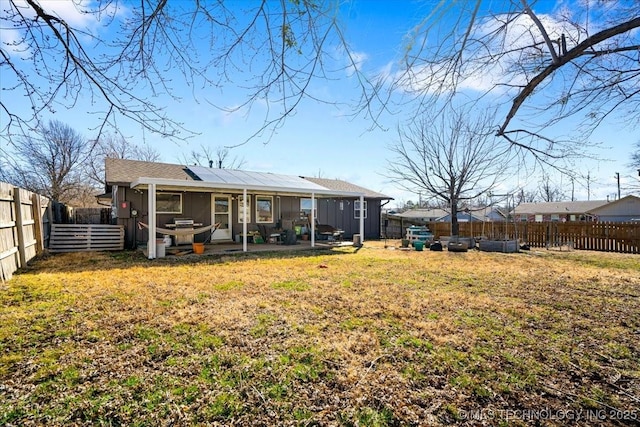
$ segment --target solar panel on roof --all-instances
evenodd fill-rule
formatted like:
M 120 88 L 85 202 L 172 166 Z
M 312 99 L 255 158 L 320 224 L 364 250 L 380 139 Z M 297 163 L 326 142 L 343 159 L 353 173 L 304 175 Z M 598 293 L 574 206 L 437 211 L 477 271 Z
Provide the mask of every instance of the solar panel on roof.
M 217 183 L 250 187 L 252 186 L 291 189 L 327 191 L 327 188 L 297 176 L 278 174 L 263 172 L 255 172 L 226 169 L 216 169 L 199 166 L 187 166 L 193 173 L 204 182 Z

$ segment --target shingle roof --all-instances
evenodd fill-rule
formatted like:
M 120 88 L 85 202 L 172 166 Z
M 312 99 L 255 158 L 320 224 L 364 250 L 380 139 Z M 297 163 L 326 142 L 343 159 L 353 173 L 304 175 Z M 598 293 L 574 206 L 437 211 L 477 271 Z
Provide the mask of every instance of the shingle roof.
M 310 177 L 303 177 L 302 178 L 322 186 L 328 189 L 332 190 L 348 192 L 357 192 L 364 193 L 365 197 L 375 199 L 384 199 L 393 200 L 393 198 L 377 192 L 350 183 L 342 180 Z
M 449 215 L 449 212 L 443 209 L 412 209 L 401 213 L 393 215 L 395 216 L 410 219 L 437 219 Z
M 427 221 L 432 221 L 441 220 L 446 217 L 450 216 L 449 210 L 435 208 L 433 209 L 416 209 L 408 210 L 402 213 L 392 215 L 394 216 L 409 219 L 415 219 Z M 481 221 L 484 219 L 489 220 L 479 211 L 468 212 L 463 210 L 458 212 L 458 218 L 463 218 L 467 215 Z
M 105 178 L 107 184 L 128 184 L 141 177 L 174 179 L 181 180 L 193 180 L 193 177 L 189 175 L 187 167 L 182 165 L 123 159 L 107 158 L 105 161 Z
M 531 214 L 580 214 L 589 213 L 595 209 L 609 203 L 605 200 L 595 200 L 593 201 L 579 201 L 557 202 L 524 203 L 517 206 L 514 210 L 515 214 Z
M 165 163 L 161 163 L 122 159 L 107 158 L 105 162 L 105 172 L 106 182 L 108 185 L 119 184 L 129 184 L 142 177 L 193 181 L 199 179 L 194 171 L 188 166 Z M 340 180 L 317 178 L 299 177 L 295 177 L 297 179 L 301 178 L 330 190 L 342 192 L 364 193 L 366 198 L 379 199 L 392 199 L 392 198 L 380 193 Z M 193 169 L 197 172 L 199 168 L 195 167 Z

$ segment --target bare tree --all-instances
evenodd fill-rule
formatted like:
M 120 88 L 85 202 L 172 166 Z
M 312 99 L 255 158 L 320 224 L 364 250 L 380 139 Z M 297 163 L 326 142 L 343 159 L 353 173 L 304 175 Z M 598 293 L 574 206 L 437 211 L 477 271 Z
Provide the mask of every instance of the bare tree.
M 631 160 L 629 164 L 629 167 L 633 168 L 637 168 L 638 174 L 640 177 L 640 141 L 637 141 L 635 145 L 635 149 L 636 150 L 631 153 Z
M 576 140 L 584 142 L 589 134 L 606 119 L 617 113 L 622 125 L 637 126 L 640 119 L 640 68 L 637 63 L 640 51 L 640 2 L 630 0 L 557 2 L 555 8 L 547 13 L 536 13 L 536 7 L 549 4 L 526 0 L 483 1 L 477 0 L 438 1 L 420 24 L 414 27 L 409 36 L 401 71 L 393 75 L 389 93 L 396 93 L 399 89 L 410 97 L 408 102 L 416 102 L 414 116 L 419 117 L 425 110 L 438 109 L 460 99 L 462 94 L 472 105 L 480 99 L 502 106 L 500 118 L 496 122 L 497 134 L 541 159 L 549 162 L 580 150 Z M 564 141 L 556 134 L 548 134 L 555 124 L 564 123 L 573 116 L 579 119 L 576 131 L 569 133 Z M 379 83 L 375 92 L 365 99 L 367 109 L 382 89 Z
M 186 164 L 194 164 L 202 166 L 207 166 L 212 168 L 227 169 L 239 169 L 243 167 L 246 162 L 244 158 L 235 156 L 231 157 L 231 149 L 227 147 L 221 147 L 219 146 L 214 149 L 212 147 L 201 145 L 199 150 L 192 150 L 189 156 L 182 156 L 181 161 Z
M 399 140 L 390 147 L 393 157 L 389 162 L 387 176 L 399 186 L 411 192 L 425 192 L 447 205 L 451 215 L 452 236 L 457 236 L 459 232 L 457 216 L 461 206 L 491 191 L 508 172 L 512 160 L 511 147 L 496 137 L 490 125 L 493 118 L 491 114 L 480 114 L 474 119 L 469 119 L 469 112 L 459 108 L 437 117 L 424 117 L 404 128 L 398 128 Z
M 43 2 L 35 0 L 8 0 L 1 3 L 0 24 L 4 42 L 0 48 L 0 70 L 3 76 L 3 96 L 0 100 L 1 136 L 11 142 L 11 135 L 24 134 L 37 127 L 43 117 L 58 109 L 73 109 L 82 97 L 90 101 L 97 117 L 94 139 L 98 139 L 108 125 L 118 130 L 118 120 L 126 119 L 137 123 L 145 129 L 170 138 L 185 138 L 191 134 L 168 116 L 162 103 L 168 96 L 171 102 L 181 102 L 184 90 L 173 85 L 178 80 L 188 85 L 196 102 L 204 102 L 226 110 L 248 109 L 258 100 L 268 106 L 263 125 L 254 135 L 269 129 L 275 130 L 308 94 L 312 82 L 358 66 L 358 59 L 345 43 L 337 20 L 339 4 L 312 0 L 239 2 L 232 7 L 222 0 L 187 2 L 170 2 L 166 0 L 143 0 L 136 2 L 109 0 L 62 2 Z M 219 104 L 213 93 L 226 84 L 244 90 L 244 97 L 231 106 Z M 29 110 L 19 110 L 9 99 L 24 99 L 29 103 Z
M 517 206 L 522 203 L 532 203 L 536 201 L 537 197 L 537 191 L 526 190 L 522 187 L 519 191 L 514 194 L 514 205 Z
M 39 127 L 37 136 L 29 136 L 21 139 L 21 143 L 16 145 L 12 158 L 4 157 L 0 175 L 1 179 L 13 184 L 48 197 L 59 202 L 70 204 L 78 200 L 84 200 L 88 186 L 83 171 L 83 164 L 87 162 L 94 145 L 69 126 L 58 121 L 50 121 L 47 126 Z
M 130 142 L 120 135 L 108 134 L 104 134 L 95 144 L 89 160 L 86 164 L 84 172 L 86 176 L 90 181 L 93 188 L 103 188 L 105 185 L 105 159 L 109 158 L 139 160 L 143 161 L 154 162 L 159 161 L 161 157 L 158 151 L 146 144 L 140 145 Z
M 538 193 L 542 202 L 555 202 L 564 200 L 566 196 L 561 186 L 558 185 L 551 180 L 548 174 L 544 174 L 541 181 L 539 186 Z

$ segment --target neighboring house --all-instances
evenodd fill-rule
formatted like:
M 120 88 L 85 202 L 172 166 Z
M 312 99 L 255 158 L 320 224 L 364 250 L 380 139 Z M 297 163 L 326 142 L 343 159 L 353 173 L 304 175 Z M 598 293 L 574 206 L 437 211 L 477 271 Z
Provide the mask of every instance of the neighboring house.
M 450 222 L 450 215 L 448 211 L 443 209 L 413 209 L 401 213 L 393 212 L 389 212 L 382 216 L 386 220 L 384 230 L 388 238 L 400 238 L 404 237 L 407 227 L 413 225 L 425 225 L 432 222 Z M 483 210 L 468 212 L 462 211 L 457 214 L 459 222 L 473 222 L 486 221 L 490 221 L 488 215 L 491 211 L 487 208 L 487 216 L 484 215 L 485 211 Z
M 493 222 L 503 222 L 510 219 L 508 214 L 508 210 L 504 208 L 500 207 L 495 207 L 487 211 L 486 216 L 487 220 Z
M 344 231 L 344 238 L 351 238 L 355 234 L 360 234 L 365 239 L 380 238 L 381 205 L 383 201 L 392 199 L 382 194 L 343 181 L 228 169 L 215 169 L 203 167 L 118 159 L 105 159 L 106 193 L 111 195 L 113 207 L 114 222 L 125 226 L 127 247 L 134 247 L 137 241 L 151 242 L 157 227 L 165 228 L 173 224 L 175 219 L 186 218 L 192 219 L 196 224 L 209 225 L 215 223 L 221 224 L 212 236 L 213 240 L 232 241 L 236 235 L 243 235 L 246 250 L 246 231 L 254 230 L 260 226 L 276 229 L 291 227 L 302 219 L 314 218 L 316 224 L 327 224 Z M 137 228 L 138 221 L 149 225 L 149 232 Z M 195 241 L 204 241 L 208 234 L 194 236 Z M 149 245 L 150 258 L 155 257 L 154 245 Z M 247 223 L 245 228 L 244 219 L 245 206 Z
M 517 221 L 541 222 L 550 221 L 574 222 L 575 221 L 598 221 L 625 222 L 640 219 L 640 197 L 629 195 L 618 200 L 612 201 L 603 200 L 585 201 L 557 202 L 525 203 L 520 204 L 513 210 Z
M 421 223 L 425 223 L 437 221 L 439 217 L 440 218 L 448 214 L 448 212 L 442 209 L 413 209 L 400 213 L 390 214 L 389 217 L 400 218 L 409 222 Z
M 401 213 L 389 214 L 389 217 L 401 218 L 410 222 L 422 223 L 435 222 L 450 222 L 451 216 L 448 210 L 442 209 L 413 209 Z M 484 210 L 466 211 L 464 210 L 457 213 L 458 222 L 477 222 L 490 219 L 484 215 Z M 488 209 L 487 214 L 490 212 Z

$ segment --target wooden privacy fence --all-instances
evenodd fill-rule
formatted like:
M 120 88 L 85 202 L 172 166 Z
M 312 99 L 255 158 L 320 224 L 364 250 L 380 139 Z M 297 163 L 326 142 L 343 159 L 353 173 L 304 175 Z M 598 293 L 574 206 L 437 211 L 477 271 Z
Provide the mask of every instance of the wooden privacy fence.
M 640 223 L 594 222 L 543 222 L 539 223 L 527 222 L 506 223 L 502 222 L 471 222 L 460 223 L 460 236 L 469 237 L 484 237 L 490 239 L 516 239 L 533 247 L 540 247 L 569 246 L 576 249 L 639 254 L 640 250 Z M 450 235 L 450 224 L 442 222 L 432 222 L 427 225 L 436 238 Z
M 74 208 L 72 216 L 73 216 L 73 221 L 64 221 L 67 222 L 72 222 L 76 224 L 111 224 L 111 208 Z
M 49 199 L 23 189 L 18 188 L 6 183 L 0 182 L 0 281 L 9 280 L 17 269 L 26 266 L 27 262 L 43 251 L 48 235 L 48 227 L 50 223 L 49 206 Z
M 124 250 L 124 225 L 88 224 L 52 224 L 51 235 L 49 246 L 50 252 L 72 252 L 91 251 Z

